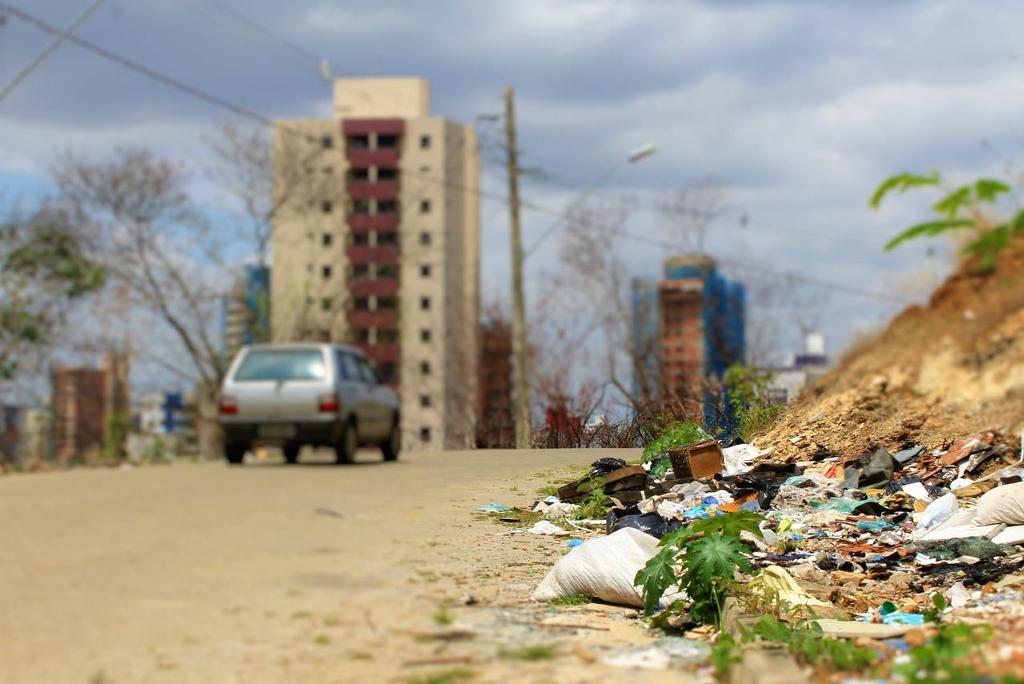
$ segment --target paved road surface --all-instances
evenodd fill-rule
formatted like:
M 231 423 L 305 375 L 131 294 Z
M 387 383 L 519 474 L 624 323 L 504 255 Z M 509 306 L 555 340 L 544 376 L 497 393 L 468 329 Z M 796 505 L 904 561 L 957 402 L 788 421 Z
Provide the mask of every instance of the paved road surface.
M 527 566 L 532 580 L 563 552 L 565 542 L 509 533 L 475 515 L 477 505 L 498 497 L 525 506 L 545 480 L 532 474 L 594 459 L 594 451 L 504 451 L 420 455 L 383 465 L 369 452 L 353 466 L 256 464 L 233 469 L 218 463 L 136 468 L 129 470 L 86 470 L 0 477 L 0 682 L 120 684 L 124 682 L 246 682 L 407 681 L 409 657 L 431 658 L 438 647 L 409 637 L 410 630 L 429 628 L 438 605 L 462 592 L 481 591 L 498 598 L 507 586 L 480 589 L 479 583 L 501 577 L 502 567 Z M 549 559 L 513 563 L 534 553 L 538 544 Z

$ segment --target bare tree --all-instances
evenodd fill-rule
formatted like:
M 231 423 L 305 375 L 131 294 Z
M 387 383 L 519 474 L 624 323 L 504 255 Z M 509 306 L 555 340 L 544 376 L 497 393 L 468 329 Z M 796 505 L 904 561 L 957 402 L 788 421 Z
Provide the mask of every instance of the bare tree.
M 658 209 L 665 222 L 666 233 L 685 250 L 697 253 L 705 253 L 707 246 L 707 238 L 714 224 L 722 215 L 726 208 L 727 195 L 723 187 L 711 178 L 707 177 L 699 181 L 665 193 L 658 201 Z
M 218 326 L 221 304 L 227 290 L 221 239 L 210 231 L 208 224 L 194 208 L 186 188 L 189 179 L 180 166 L 142 149 L 117 149 L 109 159 L 94 160 L 68 152 L 56 162 L 53 173 L 63 207 L 68 211 L 70 220 L 91 230 L 93 256 L 104 265 L 123 295 L 171 335 L 174 350 L 159 347 L 156 331 L 151 329 L 149 340 L 137 346 L 135 353 L 196 384 L 198 447 L 208 458 L 219 455 L 220 436 L 216 413 L 217 396 L 228 362 L 221 351 Z M 156 343 L 155 354 L 147 346 Z

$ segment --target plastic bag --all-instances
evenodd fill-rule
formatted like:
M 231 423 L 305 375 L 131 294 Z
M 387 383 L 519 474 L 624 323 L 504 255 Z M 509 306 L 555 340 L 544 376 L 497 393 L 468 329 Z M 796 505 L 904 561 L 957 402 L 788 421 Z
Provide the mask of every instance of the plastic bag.
M 537 601 L 548 601 L 556 598 L 573 595 L 584 595 L 617 605 L 639 607 L 643 605 L 641 590 L 632 583 L 636 575 L 657 552 L 658 540 L 652 536 L 631 528 L 625 528 L 607 536 L 589 540 L 569 552 L 554 565 L 533 593 L 532 598 Z
M 946 521 L 959 511 L 959 506 L 956 496 L 951 492 L 937 499 L 927 506 L 922 514 L 918 524 L 918 529 L 928 529 L 938 525 Z
M 983 526 L 995 524 L 1020 525 L 1024 524 L 1024 482 L 997 487 L 985 493 L 979 500 L 974 524 Z

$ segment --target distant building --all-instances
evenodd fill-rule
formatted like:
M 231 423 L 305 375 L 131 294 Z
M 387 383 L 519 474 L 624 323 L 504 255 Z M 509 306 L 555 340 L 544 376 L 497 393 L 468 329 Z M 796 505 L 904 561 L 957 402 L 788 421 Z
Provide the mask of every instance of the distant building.
M 248 264 L 243 267 L 242 274 L 232 292 L 223 302 L 222 323 L 222 337 L 225 356 L 231 359 L 243 345 L 269 341 L 270 337 L 270 270 L 267 266 Z
M 419 78 L 345 78 L 334 81 L 333 114 L 327 117 L 275 121 L 274 140 L 275 193 L 281 204 L 274 224 L 271 323 L 273 341 L 287 342 L 309 340 L 348 342 L 360 346 L 375 364 L 383 380 L 397 388 L 400 397 L 403 449 L 470 448 L 476 438 L 479 299 L 479 150 L 474 126 L 448 120 L 431 112 L 429 82 Z
M 716 424 L 721 420 L 720 393 L 713 388 L 731 364 L 743 361 L 745 353 L 745 290 L 742 284 L 730 281 L 717 272 L 715 261 L 707 255 L 687 254 L 668 258 L 664 265 L 664 277 L 655 284 L 648 280 L 634 280 L 632 289 L 634 353 L 638 369 L 634 376 L 634 387 L 646 382 L 652 396 L 663 402 L 682 402 L 695 417 L 703 419 L 706 424 Z
M 480 336 L 479 399 L 479 412 L 477 422 L 477 447 L 482 448 L 509 448 L 515 445 L 515 430 L 512 405 L 511 356 L 512 341 L 510 323 L 500 318 L 494 317 L 482 323 Z
M 52 425 L 54 456 L 59 462 L 101 451 L 105 447 L 108 425 L 115 416 L 127 416 L 130 409 L 128 385 L 128 358 L 123 354 L 107 354 L 100 369 L 80 367 L 58 367 L 53 370 L 51 396 L 53 419 Z
M 805 385 L 826 372 L 830 365 L 830 360 L 826 353 L 826 344 L 824 334 L 813 332 L 805 335 L 803 352 L 792 354 L 785 365 L 766 369 L 772 373 L 768 388 L 772 400 L 778 403 L 786 403 L 795 400 Z
M 139 429 L 141 433 L 156 435 L 166 435 L 178 432 L 184 427 L 186 420 L 184 413 L 183 395 L 179 392 L 154 392 L 141 397 L 139 412 Z

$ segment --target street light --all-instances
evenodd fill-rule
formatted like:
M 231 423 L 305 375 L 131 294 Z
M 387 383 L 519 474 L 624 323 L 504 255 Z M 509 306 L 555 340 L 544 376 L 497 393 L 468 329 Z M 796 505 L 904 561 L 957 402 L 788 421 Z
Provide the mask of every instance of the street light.
M 544 242 L 562 226 L 564 220 L 579 206 L 621 169 L 651 156 L 657 151 L 657 147 L 652 143 L 648 143 L 636 148 L 630 153 L 624 162 L 616 165 L 611 168 L 601 176 L 591 185 L 574 201 L 568 207 L 545 232 L 540 238 L 524 251 L 524 259 L 532 254 Z

